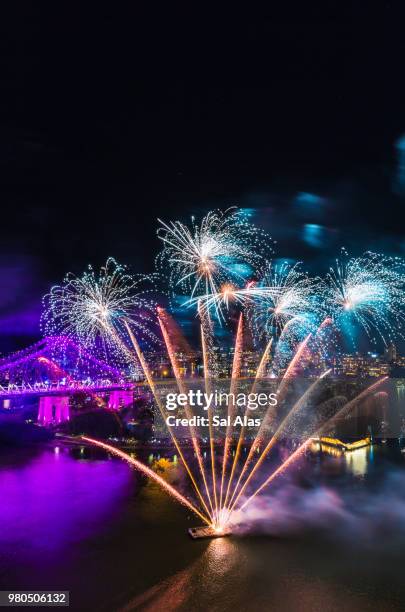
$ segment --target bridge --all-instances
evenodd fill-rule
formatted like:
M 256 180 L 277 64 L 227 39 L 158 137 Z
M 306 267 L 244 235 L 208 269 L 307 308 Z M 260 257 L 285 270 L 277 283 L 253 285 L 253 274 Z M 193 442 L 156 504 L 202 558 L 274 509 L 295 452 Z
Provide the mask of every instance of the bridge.
M 37 382 L 32 385 L 23 383 L 21 385 L 10 383 L 5 387 L 0 384 L 0 399 L 9 399 L 16 396 L 24 396 L 29 395 L 33 396 L 68 395 L 81 392 L 96 393 L 119 390 L 134 390 L 136 383 L 123 381 L 119 382 L 115 382 L 108 380 L 67 381 L 63 382 L 59 381 L 55 382 L 50 381 L 42 382 Z
M 69 396 L 81 393 L 92 394 L 97 400 L 99 405 L 112 409 L 116 409 L 131 404 L 138 386 L 136 381 L 128 379 L 124 372 L 98 359 L 67 336 L 50 336 L 23 350 L 0 359 L 0 400 L 5 400 L 4 406 L 8 400 L 21 397 L 39 397 L 39 406 L 38 419 L 40 423 L 61 422 L 69 419 Z M 108 399 L 103 398 L 107 395 Z
M 65 336 L 49 336 L 29 347 L 0 359 L 0 383 L 4 386 L 3 381 L 8 381 L 14 383 L 22 382 L 29 383 L 50 380 L 59 380 L 66 377 L 77 380 L 104 378 L 114 380 L 122 379 L 123 373 L 109 364 L 101 361 L 70 338 Z

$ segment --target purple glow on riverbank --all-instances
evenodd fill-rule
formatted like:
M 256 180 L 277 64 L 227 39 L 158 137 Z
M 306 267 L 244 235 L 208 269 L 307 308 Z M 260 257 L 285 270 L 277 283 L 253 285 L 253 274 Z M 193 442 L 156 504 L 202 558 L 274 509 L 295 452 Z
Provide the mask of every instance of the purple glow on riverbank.
M 26 459 L 27 463 L 16 471 L 15 460 L 8 466 L 5 460 L 0 469 L 0 488 L 3 502 L 0 506 L 0 549 L 3 554 L 16 554 L 20 557 L 29 558 L 38 554 L 54 556 L 60 553 L 71 554 L 84 538 L 102 532 L 104 522 L 122 507 L 121 501 L 129 495 L 133 476 L 127 465 L 123 462 L 111 461 L 107 459 L 87 461 L 73 458 L 63 446 L 43 451 L 34 457 Z M 21 461 L 26 460 L 22 454 Z

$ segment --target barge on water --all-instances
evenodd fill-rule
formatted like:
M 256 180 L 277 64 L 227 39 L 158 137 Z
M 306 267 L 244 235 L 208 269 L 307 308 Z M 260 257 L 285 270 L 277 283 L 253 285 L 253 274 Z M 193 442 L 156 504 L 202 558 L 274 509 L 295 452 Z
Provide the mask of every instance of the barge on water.
M 232 531 L 230 527 L 216 528 L 209 526 L 202 526 L 198 527 L 189 528 L 188 532 L 191 538 L 195 539 L 214 538 L 223 537 L 231 535 Z

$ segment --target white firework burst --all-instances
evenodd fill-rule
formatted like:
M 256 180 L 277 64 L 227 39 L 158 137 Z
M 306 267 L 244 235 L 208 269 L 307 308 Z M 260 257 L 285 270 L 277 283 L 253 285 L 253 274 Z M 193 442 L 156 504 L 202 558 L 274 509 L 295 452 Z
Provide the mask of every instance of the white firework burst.
M 48 335 L 62 334 L 74 338 L 101 358 L 118 363 L 128 362 L 128 352 L 122 339 L 125 335 L 124 321 L 130 321 L 133 328 L 137 331 L 140 338 L 154 340 L 153 328 L 155 303 L 146 298 L 145 282 L 153 280 L 149 277 L 131 275 L 125 267 L 118 264 L 113 258 L 109 258 L 97 274 L 91 266 L 79 277 L 71 273 L 67 274 L 62 284 L 51 288 L 50 293 L 45 296 L 42 323 L 43 330 Z
M 323 298 L 335 323 L 343 332 L 348 331 L 351 336 L 351 327 L 354 322 L 363 329 L 374 343 L 378 337 L 386 344 L 393 341 L 396 336 L 404 336 L 405 313 L 404 308 L 405 303 L 404 288 L 404 265 L 401 259 L 368 252 L 358 258 L 350 258 L 346 250 L 342 249 L 341 256 L 327 274 L 323 292 Z
M 224 212 L 211 210 L 198 225 L 193 217 L 190 227 L 177 220 L 167 223 L 159 220 L 161 226 L 158 230 L 158 235 L 163 243 L 163 249 L 157 259 L 157 264 L 169 278 L 169 283 L 173 293 L 180 291 L 189 295 L 190 299 L 218 293 L 222 285 L 232 283 L 240 286 L 245 284 L 247 276 L 258 274 L 264 262 L 264 253 L 272 252 L 272 241 L 267 234 L 249 222 L 243 213 L 230 208 Z

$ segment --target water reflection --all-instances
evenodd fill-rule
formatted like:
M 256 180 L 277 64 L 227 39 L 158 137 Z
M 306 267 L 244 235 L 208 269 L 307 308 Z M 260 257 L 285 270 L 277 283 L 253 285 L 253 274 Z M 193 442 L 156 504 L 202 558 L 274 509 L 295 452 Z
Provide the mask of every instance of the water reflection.
M 228 538 L 218 538 L 204 544 L 206 548 L 199 558 L 187 567 L 155 585 L 133 599 L 122 608 L 122 612 L 132 610 L 163 610 L 168 611 L 191 608 L 193 600 L 195 606 L 198 601 L 198 609 L 209 609 L 213 610 L 228 609 L 228 606 L 233 604 L 237 607 L 241 597 L 241 578 L 246 575 L 246 571 L 244 557 L 238 544 Z
M 358 535 L 363 519 L 355 524 L 354 535 L 355 547 L 340 546 L 322 542 L 321 530 L 303 531 L 301 536 L 291 535 L 292 510 L 305 515 L 303 521 L 313 526 L 312 517 L 325 513 L 324 527 L 330 534 L 336 527 L 336 521 L 346 517 L 346 509 L 335 505 L 336 495 L 325 495 L 325 490 L 308 489 L 305 497 L 302 487 L 297 487 L 297 504 L 290 505 L 290 514 L 281 490 L 279 509 L 288 528 L 284 538 L 277 529 L 275 498 L 270 499 L 264 515 L 277 537 L 254 530 L 249 535 L 192 542 L 187 535 L 187 528 L 196 525 L 195 520 L 152 482 L 147 481 L 119 460 L 107 458 L 104 453 L 93 455 L 91 449 L 81 445 L 69 450 L 60 440 L 57 445 L 32 455 L 4 453 L 0 473 L 0 488 L 4 502 L 0 506 L 0 588 L 45 588 L 69 588 L 72 593 L 72 609 L 137 610 L 209 610 L 213 611 L 274 609 L 283 610 L 343 609 L 348 612 L 369 609 L 396 609 L 390 600 L 395 589 L 405 597 L 401 558 L 383 564 L 389 574 L 389 589 L 381 572 L 381 558 L 358 547 Z M 338 474 L 337 491 L 353 482 L 353 474 L 361 491 L 372 478 L 372 452 L 376 453 L 374 463 L 380 465 L 382 456 L 392 452 L 385 444 L 371 448 L 362 448 L 336 456 L 319 453 L 307 460 L 308 474 L 330 477 L 329 465 L 334 465 Z M 179 480 L 180 486 L 188 486 L 173 451 L 156 450 L 151 456 L 151 463 L 166 478 Z M 372 509 L 382 507 L 377 503 L 368 510 L 372 519 L 382 514 Z M 395 492 L 400 486 L 395 478 L 386 490 Z M 358 571 L 366 565 L 359 594 Z M 141 458 L 147 464 L 151 451 L 145 449 Z M 397 448 L 396 460 L 403 462 L 403 457 Z M 404 516 L 402 504 L 397 516 Z M 376 539 L 370 538 L 374 552 Z M 367 479 L 360 479 L 369 469 Z M 394 504 L 388 502 L 390 512 Z M 368 505 L 360 507 L 367 512 Z
M 338 463 L 343 461 L 347 472 L 358 477 L 362 477 L 366 475 L 374 457 L 374 449 L 373 445 L 360 447 L 361 448 L 350 450 L 346 450 L 316 441 L 315 440 L 311 448 L 313 453 L 327 456 L 331 461 L 333 457 Z
M 368 462 L 369 448 L 364 447 L 345 453 L 345 457 L 346 465 L 348 469 L 353 475 L 358 476 L 364 476 L 367 472 L 368 466 Z
M 0 489 L 3 502 L 0 505 L 0 547 L 4 554 L 8 552 L 21 557 L 40 552 L 55 553 L 97 531 L 105 520 L 109 518 L 128 491 L 131 475 L 126 465 L 120 462 L 75 460 L 66 448 L 59 446 L 41 451 L 39 455 L 32 457 L 27 456 L 24 464 L 17 466 L 13 464 L 0 464 Z

